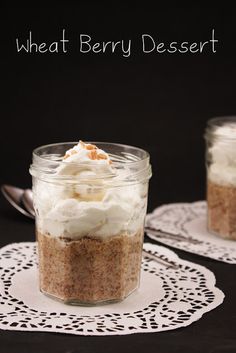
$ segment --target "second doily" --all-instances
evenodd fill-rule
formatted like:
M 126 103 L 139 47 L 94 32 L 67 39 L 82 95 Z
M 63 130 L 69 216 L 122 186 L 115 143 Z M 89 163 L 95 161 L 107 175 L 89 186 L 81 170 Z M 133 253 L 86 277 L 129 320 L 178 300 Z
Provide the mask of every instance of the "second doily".
M 178 234 L 181 236 L 186 238 L 186 241 L 162 237 L 148 232 L 147 235 L 151 238 L 165 244 L 173 247 L 220 261 L 232 264 L 236 264 L 236 241 L 224 239 L 212 234 L 207 231 L 207 206 L 205 201 L 198 201 L 200 202 L 188 203 L 177 203 L 164 205 L 155 209 L 151 214 L 147 215 L 146 221 L 146 225 L 157 230 L 171 234 Z M 195 243 L 188 241 L 188 237 L 199 242 Z

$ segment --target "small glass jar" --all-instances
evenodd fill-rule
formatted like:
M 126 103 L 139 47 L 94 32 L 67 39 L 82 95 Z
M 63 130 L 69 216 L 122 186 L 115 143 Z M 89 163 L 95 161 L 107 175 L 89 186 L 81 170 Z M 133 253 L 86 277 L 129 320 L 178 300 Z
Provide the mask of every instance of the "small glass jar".
M 36 233 L 38 244 L 40 290 L 45 294 L 69 304 L 82 305 L 93 305 L 101 303 L 121 301 L 139 287 L 145 217 L 147 205 L 148 183 L 151 173 L 149 154 L 144 150 L 130 146 L 107 143 L 95 143 L 97 147 L 107 152 L 118 174 L 97 173 L 95 165 L 92 171 L 86 163 L 67 163 L 62 159 L 66 151 L 77 143 L 58 143 L 37 148 L 33 152 L 33 162 L 30 169 L 33 181 L 33 190 L 34 206 L 36 214 Z
M 224 238 L 232 239 L 236 239 L 236 116 L 230 116 L 228 117 L 220 117 L 209 120 L 207 126 L 205 134 L 206 144 L 207 185 L 208 224 L 208 230 Z

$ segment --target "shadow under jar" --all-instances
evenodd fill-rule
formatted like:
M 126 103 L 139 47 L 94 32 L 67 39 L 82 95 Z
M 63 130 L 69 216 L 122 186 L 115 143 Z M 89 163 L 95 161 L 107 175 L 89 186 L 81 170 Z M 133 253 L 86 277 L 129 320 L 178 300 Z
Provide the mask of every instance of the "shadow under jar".
M 232 116 L 227 117 L 220 117 L 209 120 L 206 130 L 205 137 L 207 145 L 206 153 L 207 171 L 207 193 L 208 215 L 208 230 L 224 238 L 232 239 L 236 239 L 236 117 Z
M 96 143 L 97 148 L 106 151 L 110 159 L 111 169 L 107 170 L 95 163 L 78 162 L 68 162 L 65 158 L 66 152 L 73 147 L 76 143 L 60 143 L 40 147 L 33 151 L 33 162 L 30 168 L 30 172 L 33 178 L 33 193 L 36 216 L 36 233 L 38 244 L 40 290 L 46 294 L 69 304 L 86 305 L 93 305 L 101 303 L 121 301 L 139 287 L 145 215 L 147 206 L 148 182 L 151 175 L 151 168 L 149 160 L 149 154 L 144 150 L 130 146 L 107 143 Z

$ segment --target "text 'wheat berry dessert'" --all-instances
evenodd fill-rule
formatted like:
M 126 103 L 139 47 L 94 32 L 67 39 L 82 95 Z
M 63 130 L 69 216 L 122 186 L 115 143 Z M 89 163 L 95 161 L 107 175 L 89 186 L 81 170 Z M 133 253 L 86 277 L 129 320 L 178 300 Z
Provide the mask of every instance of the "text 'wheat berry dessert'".
M 148 181 L 151 175 L 151 170 L 148 153 L 138 148 L 123 145 L 106 143 L 85 143 L 81 141 L 77 144 L 71 143 L 64 143 L 39 147 L 33 153 L 33 162 L 30 169 L 33 179 L 34 206 L 36 213 L 36 231 L 38 243 L 40 290 L 46 294 L 70 304 L 92 305 L 104 302 L 121 301 L 136 289 L 139 285 L 143 240 L 143 232 L 147 203 Z
M 209 121 L 205 136 L 207 143 L 207 192 L 208 214 L 208 230 L 225 238 L 236 239 L 236 117 L 229 117 L 227 118 L 216 118 Z

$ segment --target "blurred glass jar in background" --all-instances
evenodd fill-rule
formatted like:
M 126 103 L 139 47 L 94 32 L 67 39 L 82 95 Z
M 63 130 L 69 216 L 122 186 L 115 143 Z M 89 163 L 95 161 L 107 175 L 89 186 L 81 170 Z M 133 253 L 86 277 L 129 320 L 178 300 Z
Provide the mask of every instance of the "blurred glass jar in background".
M 207 126 L 205 134 L 206 144 L 207 186 L 208 223 L 208 230 L 225 238 L 236 239 L 236 116 L 230 116 L 228 117 L 220 117 L 209 120 Z

